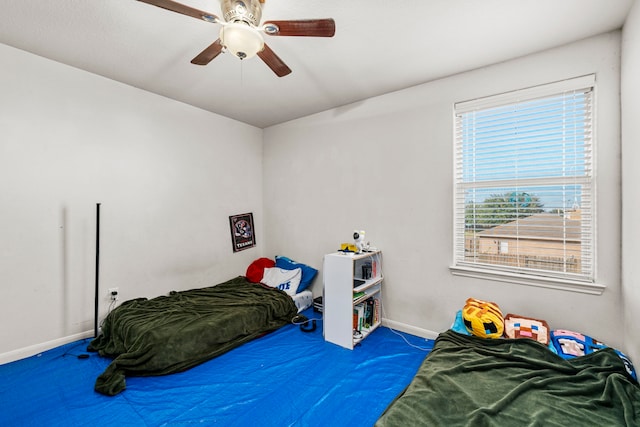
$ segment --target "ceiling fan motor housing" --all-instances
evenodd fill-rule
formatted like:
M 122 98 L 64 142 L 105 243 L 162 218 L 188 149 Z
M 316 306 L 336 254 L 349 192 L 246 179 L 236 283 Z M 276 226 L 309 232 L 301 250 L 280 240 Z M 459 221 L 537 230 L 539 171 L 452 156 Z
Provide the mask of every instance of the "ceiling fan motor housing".
M 221 0 L 221 8 L 223 13 L 223 17 L 226 22 L 243 22 L 255 27 L 259 25 L 261 19 L 262 7 L 259 0 Z

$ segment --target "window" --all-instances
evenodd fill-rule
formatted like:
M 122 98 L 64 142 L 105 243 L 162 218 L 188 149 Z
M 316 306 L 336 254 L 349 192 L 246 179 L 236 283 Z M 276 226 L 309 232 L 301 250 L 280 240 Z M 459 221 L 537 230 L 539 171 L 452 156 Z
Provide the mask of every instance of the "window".
M 518 91 L 455 104 L 454 264 L 451 272 L 458 274 L 489 277 L 544 286 L 572 288 L 592 293 L 599 293 L 594 284 L 593 134 L 593 92 L 595 77 L 591 75 Z

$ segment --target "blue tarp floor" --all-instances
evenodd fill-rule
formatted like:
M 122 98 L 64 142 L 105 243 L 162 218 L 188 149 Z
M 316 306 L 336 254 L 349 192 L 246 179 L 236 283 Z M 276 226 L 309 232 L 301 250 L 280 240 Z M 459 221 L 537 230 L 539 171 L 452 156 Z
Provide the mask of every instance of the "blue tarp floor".
M 127 377 L 127 390 L 111 398 L 93 391 L 95 381 L 111 361 L 91 352 L 89 358 L 81 359 L 77 355 L 85 354 L 89 339 L 74 342 L 25 359 L 0 366 L 0 426 L 182 426 L 189 425 L 212 426 L 372 426 L 387 406 L 406 386 L 433 345 L 433 341 L 379 327 L 352 351 L 324 341 L 321 321 L 316 332 L 304 333 L 296 325 L 289 325 L 182 373 L 156 377 Z M 308 309 L 304 314 L 311 318 L 320 316 Z

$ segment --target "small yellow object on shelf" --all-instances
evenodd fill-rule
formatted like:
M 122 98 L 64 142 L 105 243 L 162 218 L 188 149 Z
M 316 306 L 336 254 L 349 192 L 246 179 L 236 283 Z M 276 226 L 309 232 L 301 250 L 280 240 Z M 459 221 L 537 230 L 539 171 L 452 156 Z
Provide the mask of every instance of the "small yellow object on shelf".
M 340 249 L 338 250 L 345 252 L 358 252 L 358 248 L 353 244 L 347 243 L 342 243 Z

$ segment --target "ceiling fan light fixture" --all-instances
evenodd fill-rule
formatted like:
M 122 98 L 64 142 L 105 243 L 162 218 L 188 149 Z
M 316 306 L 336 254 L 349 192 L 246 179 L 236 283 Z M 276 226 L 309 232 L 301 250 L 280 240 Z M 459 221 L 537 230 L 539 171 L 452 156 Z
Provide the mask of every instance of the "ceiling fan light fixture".
M 259 31 L 244 23 L 236 22 L 232 23 L 228 23 L 221 28 L 220 33 L 220 39 L 223 46 L 241 60 L 251 58 L 264 48 L 264 41 Z

